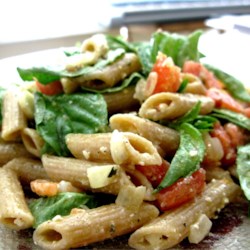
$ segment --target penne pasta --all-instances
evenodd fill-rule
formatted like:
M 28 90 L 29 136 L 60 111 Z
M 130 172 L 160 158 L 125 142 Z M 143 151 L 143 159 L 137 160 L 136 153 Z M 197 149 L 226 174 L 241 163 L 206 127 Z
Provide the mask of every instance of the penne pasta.
M 184 115 L 186 113 L 199 101 L 201 102 L 201 107 L 200 114 L 207 114 L 211 112 L 214 107 L 214 101 L 210 98 L 205 96 L 192 94 L 182 94 L 166 92 L 155 94 L 146 99 L 146 100 L 141 106 L 139 112 L 139 116 L 155 121 L 158 121 L 164 119 L 174 119 Z
M 100 133 L 98 134 L 68 134 L 66 137 L 66 143 L 68 148 L 75 158 L 88 160 L 89 161 L 99 162 L 114 163 L 114 162 L 111 155 L 110 149 L 110 145 L 111 133 Z
M 135 231 L 129 238 L 129 245 L 136 249 L 167 249 L 176 245 L 189 235 L 191 225 L 197 222 L 198 218 L 203 214 L 210 218 L 214 217 L 216 212 L 220 211 L 224 206 L 235 199 L 240 194 L 240 188 L 232 180 L 228 179 L 215 180 L 215 179 L 209 183 L 202 195 L 198 197 L 192 202 L 186 204 L 178 208 L 165 213 L 153 220 L 148 224 Z
M 15 142 L 8 142 L 0 141 L 0 166 L 4 165 L 4 164 L 13 159 L 17 157 L 27 157 L 32 158 L 33 156 L 33 155 L 29 153 L 23 144 Z
M 115 130 L 113 133 L 85 134 L 68 134 L 66 137 L 66 142 L 67 146 L 70 151 L 76 158 L 81 159 L 85 159 L 91 161 L 111 163 L 122 164 L 139 164 L 144 165 L 153 164 L 160 165 L 162 160 L 160 156 L 153 144 L 148 140 L 140 136 L 133 133 L 127 132 L 122 133 Z
M 26 128 L 21 131 L 21 135 L 23 143 L 27 150 L 29 152 L 33 155 L 37 157 L 40 157 L 41 155 L 41 151 L 44 144 L 44 140 L 42 138 L 37 132 L 35 129 L 27 128 Z
M 2 167 L 4 168 L 13 170 L 17 175 L 21 182 L 28 184 L 32 181 L 38 179 L 49 179 L 49 178 L 40 160 L 37 160 L 25 157 L 19 157 L 11 160 Z
M 37 244 L 46 249 L 68 249 L 68 248 L 84 246 L 89 244 L 111 238 L 131 232 L 158 216 L 158 209 L 152 205 L 144 203 L 137 212 L 125 208 L 125 207 L 114 204 L 107 205 L 94 209 L 78 211 L 70 215 L 53 219 L 53 220 L 42 223 L 35 231 L 33 237 L 34 240 Z
M 27 205 L 24 194 L 16 173 L 13 170 L 5 168 L 0 168 L 0 174 L 1 178 L 0 185 L 0 222 L 8 227 L 16 230 L 25 229 L 31 227 L 33 223 L 34 219 Z
M 119 112 L 124 112 L 133 110 L 138 108 L 138 104 L 139 104 L 138 100 L 133 97 L 134 95 L 135 87 L 133 86 L 129 86 L 129 87 L 121 91 L 113 93 L 107 93 L 103 95 L 105 100 L 107 104 L 108 112 L 109 114 L 113 114 Z
M 156 147 L 158 151 L 163 157 L 167 155 L 169 156 L 173 155 L 176 151 L 179 145 L 179 134 L 177 131 L 149 120 L 142 118 L 132 114 L 116 114 L 111 116 L 109 121 L 111 129 L 125 132 L 126 131 L 132 132 L 144 137 L 152 142 Z
M 9 91 L 4 95 L 3 104 L 3 108 L 2 112 L 3 114 L 2 131 L 1 135 L 4 140 L 7 141 L 15 141 L 20 140 L 21 133 L 22 129 L 23 129 L 27 127 L 27 120 L 25 115 L 21 108 L 20 108 L 18 100 L 18 92 L 16 91 Z
M 136 164 L 141 165 L 161 165 L 162 161 L 161 157 L 152 143 L 148 140 L 143 137 L 133 133 L 127 132 L 119 132 L 116 130 L 114 130 L 111 137 L 110 146 L 111 154 L 113 159 L 115 163 L 119 164 L 136 165 Z
M 95 72 L 78 77 L 74 78 L 74 82 L 78 83 L 81 86 L 100 90 L 106 88 L 115 86 L 117 83 L 124 79 L 132 73 L 140 70 L 141 66 L 137 56 L 133 53 L 126 53 L 123 58 L 122 58 L 118 60 L 114 63 L 100 70 L 97 69 Z
M 187 85 L 183 91 L 183 93 L 190 93 L 200 95 L 206 95 L 206 89 L 204 85 L 200 79 L 196 76 L 194 74 L 186 73 L 181 73 L 181 81 L 186 81 L 188 82 Z
M 101 192 L 114 194 L 118 194 L 120 188 L 124 185 L 133 185 L 128 176 L 124 172 L 120 167 L 115 179 L 113 179 L 113 182 L 108 185 L 101 188 L 91 188 L 91 187 L 87 172 L 89 168 L 107 166 L 107 164 L 104 164 L 71 158 L 65 157 L 51 156 L 46 154 L 42 156 L 42 162 L 46 172 L 51 180 L 59 182 L 63 180 L 70 182 L 76 187 L 86 190 L 91 190 L 95 192 Z

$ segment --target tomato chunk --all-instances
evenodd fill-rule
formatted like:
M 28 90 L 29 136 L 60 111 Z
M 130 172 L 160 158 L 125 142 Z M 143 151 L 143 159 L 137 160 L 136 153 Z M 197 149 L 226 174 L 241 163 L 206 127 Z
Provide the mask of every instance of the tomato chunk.
M 205 186 L 205 170 L 201 168 L 200 169 L 196 171 L 190 176 L 183 178 L 179 179 L 177 182 L 170 186 L 161 190 L 160 192 L 156 194 L 156 204 L 161 211 L 165 211 L 170 209 L 175 208 L 183 204 L 192 200 L 193 199 L 202 192 Z
M 224 155 L 221 161 L 222 165 L 225 166 L 229 166 L 234 164 L 236 159 L 237 151 L 237 147 L 243 144 L 245 139 L 244 138 L 243 132 L 235 125 L 230 123 L 228 123 L 223 126 L 218 122 L 217 122 L 214 127 L 213 131 L 210 132 L 211 136 L 213 137 L 217 137 L 220 141 L 222 145 L 224 153 Z
M 217 79 L 211 71 L 210 71 L 204 66 L 201 63 L 192 61 L 186 61 L 183 66 L 183 72 L 185 73 L 189 73 L 193 74 L 198 77 L 203 81 L 205 85 L 208 89 L 213 87 L 218 89 L 222 89 L 223 88 L 223 84 Z
M 150 182 L 155 189 L 158 185 L 159 185 L 166 173 L 169 168 L 170 164 L 166 161 L 164 159 L 161 165 L 148 165 L 144 166 L 140 165 L 136 165 L 136 169 L 146 176 L 146 177 Z
M 242 105 L 238 102 L 231 96 L 226 92 L 226 91 L 214 88 L 210 88 L 207 92 L 207 96 L 211 98 L 215 101 L 215 106 L 218 108 L 223 108 L 239 113 L 244 113 L 244 109 Z
M 158 93 L 161 92 L 176 92 L 179 88 L 181 83 L 180 80 L 180 68 L 175 65 L 171 57 L 168 57 L 164 54 L 159 52 L 158 57 L 157 55 L 156 61 L 153 67 L 152 72 L 155 72 L 157 75 L 157 79 L 155 85 L 156 86 L 147 86 L 147 88 L 152 89 L 152 94 Z
M 46 85 L 41 84 L 40 82 L 36 81 L 36 85 L 39 91 L 44 94 L 47 95 L 54 95 L 59 94 L 63 92 L 63 89 L 60 81 L 54 81 Z

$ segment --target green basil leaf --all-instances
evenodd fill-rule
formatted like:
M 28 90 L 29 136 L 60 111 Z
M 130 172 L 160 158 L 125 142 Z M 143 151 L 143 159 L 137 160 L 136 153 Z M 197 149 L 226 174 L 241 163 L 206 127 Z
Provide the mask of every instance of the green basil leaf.
M 223 119 L 233 123 L 245 129 L 250 130 L 250 119 L 245 116 L 245 115 L 238 113 L 225 109 L 214 109 L 211 115 L 217 118 Z
M 82 75 L 91 73 L 104 68 L 105 67 L 113 63 L 117 60 L 123 57 L 125 53 L 124 49 L 119 48 L 119 49 L 109 51 L 104 59 L 99 59 L 99 60 L 95 65 L 91 66 L 87 66 L 83 67 L 77 71 L 71 72 L 70 72 L 65 69 L 65 65 L 57 65 L 41 66 L 37 66 L 30 68 L 19 68 L 18 66 L 17 70 L 22 80 L 27 81 L 32 81 L 36 79 L 41 83 L 45 85 L 50 83 L 54 81 L 60 80 L 61 77 L 77 77 Z
M 153 66 L 153 62 L 154 63 L 151 59 L 151 51 L 152 47 L 150 43 L 144 42 L 145 43 L 141 43 L 139 47 L 138 45 L 137 52 L 137 54 L 139 58 L 140 62 L 142 66 L 142 71 L 143 75 L 147 76 L 150 72 Z
M 35 115 L 36 129 L 45 141 L 45 145 L 42 153 L 52 152 L 60 156 L 66 156 L 70 154 L 65 143 L 65 136 L 69 133 L 97 133 L 104 130 L 107 124 L 107 106 L 105 100 L 102 95 L 98 94 L 85 93 L 79 94 L 65 94 L 53 96 L 47 96 L 37 92 L 35 95 Z
M 190 175 L 194 172 L 199 169 L 200 163 L 203 159 L 205 152 L 205 145 L 201 133 L 194 127 L 190 124 L 186 123 L 182 123 L 179 128 L 180 136 L 180 144 L 178 149 L 171 162 L 170 167 L 162 181 L 156 189 L 155 192 L 157 192 L 171 185 L 176 182 L 179 178 L 186 177 Z
M 173 121 L 169 124 L 172 127 L 177 127 L 181 124 L 184 123 L 188 123 L 193 121 L 199 114 L 201 106 L 201 102 L 199 101 L 192 107 L 193 108 L 186 113 L 186 114 L 179 118 Z
M 214 73 L 215 76 L 224 83 L 227 89 L 233 97 L 242 101 L 249 102 L 250 102 L 250 95 L 246 89 L 244 85 L 244 84 L 234 77 L 226 73 L 221 70 L 210 65 L 207 65 L 206 63 L 205 67 Z
M 179 88 L 177 92 L 182 93 L 186 88 L 189 82 L 188 79 L 184 79 L 181 83 Z
M 42 223 L 49 220 L 53 219 L 54 217 L 58 215 L 65 216 L 69 214 L 70 214 L 71 209 L 76 208 L 84 208 L 86 205 L 88 208 L 92 208 L 96 207 L 96 201 L 94 200 L 94 196 L 88 195 L 84 193 L 64 192 L 66 193 L 60 193 L 56 196 L 43 198 L 35 199 L 30 202 L 29 207 L 35 219 L 35 221 L 33 227 L 36 228 Z
M 122 36 L 118 36 L 108 35 L 107 33 L 106 38 L 108 43 L 109 49 L 114 50 L 118 48 L 122 48 L 123 49 L 127 52 L 136 52 L 136 49 L 133 43 L 128 42 L 121 37 Z
M 182 67 L 185 61 L 188 60 L 199 61 L 201 55 L 198 50 L 198 42 L 202 33 L 201 29 L 196 31 L 187 36 L 173 33 L 172 34 L 167 32 L 158 32 L 154 33 L 153 38 L 153 42 L 151 56 L 151 62 L 155 62 L 158 52 L 159 51 L 163 52 L 165 54 L 173 59 L 174 63 L 178 66 Z
M 246 144 L 248 145 L 241 146 L 238 148 L 237 155 L 236 163 L 238 176 L 239 176 L 240 185 L 247 199 L 250 201 L 250 144 Z

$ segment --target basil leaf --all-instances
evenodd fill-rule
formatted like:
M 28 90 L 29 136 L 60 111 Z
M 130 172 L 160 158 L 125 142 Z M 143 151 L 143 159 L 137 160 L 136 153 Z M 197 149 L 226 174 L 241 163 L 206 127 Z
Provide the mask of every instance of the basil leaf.
M 250 201 L 250 144 L 246 144 L 248 145 L 241 146 L 238 148 L 237 155 L 236 163 L 238 176 L 239 176 L 240 185 L 247 199 Z
M 115 50 L 110 50 L 107 54 L 106 58 L 102 59 L 99 59 L 99 60 L 95 65 L 91 66 L 87 66 L 83 67 L 77 71 L 71 72 L 70 72 L 65 69 L 65 65 L 59 65 L 41 66 L 29 68 L 19 68 L 18 66 L 17 70 L 22 80 L 27 81 L 32 81 L 36 79 L 41 83 L 45 85 L 50 83 L 54 81 L 60 80 L 61 77 L 77 77 L 82 75 L 91 73 L 104 68 L 105 67 L 113 63 L 117 60 L 123 57 L 125 53 L 125 50 L 120 48 Z
M 154 33 L 153 38 L 153 44 L 151 54 L 151 62 L 155 62 L 158 52 L 159 51 L 163 52 L 163 53 L 172 58 L 175 64 L 176 65 L 182 67 L 185 61 L 189 60 L 198 61 L 199 61 L 201 55 L 198 50 L 198 42 L 202 33 L 201 29 L 196 31 L 187 36 L 173 33 L 171 34 L 167 32 L 158 32 Z
M 143 77 L 142 75 L 136 72 L 134 72 L 128 77 L 124 79 L 121 83 L 122 84 L 116 85 L 113 87 L 100 90 L 92 89 L 84 87 L 80 87 L 83 89 L 90 92 L 99 93 L 112 93 L 116 92 L 121 91 L 130 85 L 135 84 Z
M 181 83 L 179 88 L 177 92 L 182 93 L 186 88 L 189 82 L 188 79 L 184 79 Z
M 3 98 L 5 94 L 6 90 L 6 89 L 0 86 L 0 126 L 2 123 L 2 108 Z
M 114 50 L 118 48 L 122 48 L 123 49 L 127 52 L 136 52 L 136 50 L 135 46 L 131 43 L 130 43 L 125 40 L 120 36 L 116 36 L 108 35 L 107 33 L 106 37 L 108 44 L 109 48 L 112 50 Z
M 35 219 L 35 221 L 33 227 L 36 228 L 42 223 L 49 220 L 53 219 L 56 215 L 66 216 L 66 215 L 70 214 L 71 209 L 76 208 L 84 208 L 86 205 L 88 208 L 92 208 L 96 207 L 96 203 L 93 196 L 82 193 L 66 192 L 64 193 L 60 193 L 57 195 L 52 197 L 42 198 L 36 199 L 30 202 L 29 207 Z
M 205 66 L 208 70 L 212 71 L 217 78 L 223 82 L 227 89 L 233 97 L 242 101 L 249 102 L 250 102 L 250 95 L 246 89 L 243 83 L 238 80 L 234 77 L 226 73 L 221 70 L 214 67 L 206 64 Z
M 199 101 L 192 107 L 193 108 L 186 113 L 186 114 L 179 118 L 175 120 L 171 123 L 169 125 L 174 128 L 179 126 L 180 124 L 185 123 L 192 122 L 199 114 L 201 106 L 201 102 Z
M 104 130 L 107 124 L 107 105 L 102 95 L 98 94 L 85 93 L 79 94 L 65 94 L 54 96 L 47 96 L 37 92 L 35 94 L 35 116 L 36 128 L 38 132 L 42 137 L 44 139 L 45 143 L 42 153 L 47 153 L 45 152 L 54 153 L 60 156 L 66 156 L 70 154 L 65 143 L 65 136 L 69 133 L 97 133 Z
M 199 115 L 190 123 L 201 132 L 204 131 L 202 132 L 212 131 L 214 127 L 214 123 L 218 121 L 216 118 L 208 115 Z
M 233 123 L 239 126 L 250 131 L 250 119 L 245 116 L 245 115 L 238 113 L 225 109 L 214 109 L 211 115 L 217 118 L 223 119 Z
M 171 162 L 170 167 L 162 181 L 156 189 L 155 192 L 157 192 L 171 185 L 176 182 L 179 178 L 186 177 L 190 175 L 194 172 L 199 169 L 200 163 L 203 159 L 205 152 L 205 145 L 201 133 L 194 127 L 190 124 L 186 123 L 182 123 L 179 128 L 180 136 L 180 144 L 178 149 Z
M 140 62 L 142 66 L 142 72 L 146 77 L 149 74 L 153 66 L 153 61 L 151 59 L 151 48 L 152 48 L 150 43 L 148 43 L 144 42 L 146 43 L 141 43 L 139 47 L 138 45 L 137 52 L 137 54 L 139 58 Z

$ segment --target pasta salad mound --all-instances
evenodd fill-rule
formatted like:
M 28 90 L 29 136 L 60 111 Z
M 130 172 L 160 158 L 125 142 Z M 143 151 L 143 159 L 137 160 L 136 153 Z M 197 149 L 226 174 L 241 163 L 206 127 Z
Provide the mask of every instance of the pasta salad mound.
M 131 249 L 166 249 L 176 246 L 185 239 L 196 245 L 207 236 L 218 213 L 229 204 L 250 200 L 250 94 L 239 80 L 214 66 L 202 63 L 198 45 L 202 31 L 198 30 L 186 36 L 161 30 L 153 33 L 149 41 L 129 42 L 120 37 L 106 34 L 96 34 L 84 40 L 81 45 L 70 48 L 59 48 L 61 55 L 59 62 L 17 68 L 21 81 L 14 86 L 0 89 L 1 106 L 0 179 L 0 223 L 14 230 L 32 229 L 34 243 L 43 249 L 66 249 L 83 247 L 126 234 L 128 245 Z

